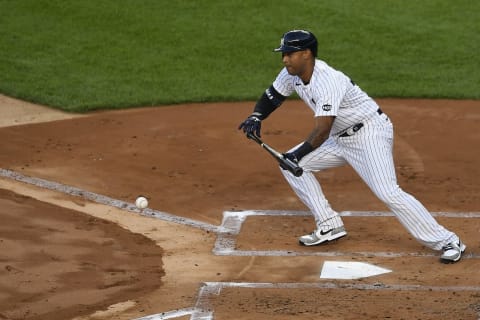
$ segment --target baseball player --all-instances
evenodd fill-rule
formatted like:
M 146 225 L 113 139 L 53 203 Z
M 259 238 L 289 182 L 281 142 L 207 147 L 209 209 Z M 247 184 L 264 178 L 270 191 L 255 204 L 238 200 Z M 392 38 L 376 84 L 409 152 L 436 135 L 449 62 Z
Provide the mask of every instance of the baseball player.
M 397 183 L 393 157 L 393 127 L 389 118 L 379 107 L 359 86 L 343 73 L 331 67 L 325 62 L 317 58 L 317 39 L 311 32 L 303 30 L 292 30 L 284 34 L 279 47 L 273 50 L 281 53 L 284 66 L 273 83 L 263 94 L 257 102 L 252 113 L 239 127 L 244 132 L 261 136 L 261 122 L 283 103 L 286 98 L 295 92 L 314 113 L 314 128 L 305 140 L 287 152 L 283 156 L 297 163 L 304 171 L 302 176 L 296 177 L 287 170 L 281 170 L 285 178 L 297 195 L 310 210 L 315 218 L 316 228 L 312 233 L 299 237 L 300 245 L 313 246 L 341 238 L 347 234 L 341 218 L 337 212 L 332 209 L 324 195 L 314 172 L 348 164 L 354 169 L 380 200 L 384 202 L 416 240 L 432 249 L 442 251 L 440 260 L 445 263 L 451 263 L 459 261 L 466 247 L 456 234 L 441 226 L 416 198 L 402 190 Z

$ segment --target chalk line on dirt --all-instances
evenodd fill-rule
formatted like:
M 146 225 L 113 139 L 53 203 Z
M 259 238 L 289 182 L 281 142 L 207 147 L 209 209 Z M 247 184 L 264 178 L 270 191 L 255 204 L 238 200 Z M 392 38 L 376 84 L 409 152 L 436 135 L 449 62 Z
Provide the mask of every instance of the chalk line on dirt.
M 250 210 L 246 211 L 225 211 L 221 226 L 232 231 L 218 233 L 217 237 L 213 250 L 214 254 L 224 256 L 314 256 L 333 257 L 344 256 L 367 257 L 384 257 L 388 258 L 397 257 L 435 257 L 439 253 L 431 252 L 413 252 L 409 253 L 405 252 L 363 252 L 359 251 L 351 252 L 329 251 L 330 252 L 320 251 L 315 251 L 269 250 L 237 250 L 236 242 L 237 236 L 240 232 L 242 226 L 246 219 L 251 216 L 309 216 L 310 212 L 301 211 L 263 210 Z M 394 213 L 388 212 L 358 211 L 344 211 L 339 213 L 341 216 L 356 217 L 394 217 Z M 480 218 L 480 212 L 461 212 L 457 213 L 445 212 L 433 212 L 433 216 L 456 218 Z M 462 259 L 480 258 L 480 254 L 470 253 L 462 254 Z
M 480 287 L 476 286 L 436 286 L 414 285 L 389 285 L 381 283 L 368 284 L 358 283 L 320 282 L 322 283 L 257 283 L 235 282 L 205 282 L 199 290 L 198 299 L 192 314 L 190 320 L 210 320 L 214 319 L 212 310 L 213 308 L 211 302 L 217 296 L 219 296 L 224 288 L 239 288 L 284 289 L 303 289 L 307 288 L 318 289 L 336 289 L 359 290 L 374 290 L 397 291 L 451 291 L 455 292 L 462 291 L 480 292 Z M 161 320 L 162 318 L 157 319 Z
M 0 168 L 0 176 L 39 187 L 78 197 L 97 203 L 114 207 L 123 210 L 140 214 L 146 216 L 153 217 L 165 221 L 193 227 L 207 231 L 217 232 L 230 231 L 225 229 L 221 226 L 217 226 L 199 221 L 178 216 L 168 213 L 148 208 L 144 209 L 140 209 L 135 206 L 135 204 L 119 200 L 71 186 L 66 185 L 56 182 L 49 181 L 44 179 L 26 176 L 20 173 L 10 170 Z
M 260 283 L 238 282 L 205 282 L 201 285 L 197 297 L 197 301 L 194 308 L 190 308 L 147 316 L 135 320 L 162 320 L 185 315 L 191 315 L 190 320 L 214 320 L 214 315 L 212 301 L 215 297 L 220 295 L 223 289 L 228 288 L 274 289 L 336 289 L 359 290 L 408 291 L 414 291 L 443 292 L 448 291 L 457 292 L 461 291 L 480 292 L 480 287 L 476 286 L 440 286 L 384 284 L 379 282 L 371 284 L 359 283 L 326 282 L 312 283 Z
M 194 308 L 185 308 L 183 309 L 175 310 L 147 316 L 135 319 L 136 320 L 162 320 L 173 319 L 179 317 L 190 315 L 191 315 L 197 310 Z

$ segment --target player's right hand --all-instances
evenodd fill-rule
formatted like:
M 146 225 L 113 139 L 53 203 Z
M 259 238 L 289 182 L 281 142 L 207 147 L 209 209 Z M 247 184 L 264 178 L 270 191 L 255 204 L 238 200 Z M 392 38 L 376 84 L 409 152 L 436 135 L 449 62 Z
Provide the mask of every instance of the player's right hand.
M 239 125 L 238 130 L 243 129 L 243 132 L 246 134 L 250 133 L 255 135 L 259 137 L 261 137 L 261 121 L 258 117 L 251 115 L 243 122 Z

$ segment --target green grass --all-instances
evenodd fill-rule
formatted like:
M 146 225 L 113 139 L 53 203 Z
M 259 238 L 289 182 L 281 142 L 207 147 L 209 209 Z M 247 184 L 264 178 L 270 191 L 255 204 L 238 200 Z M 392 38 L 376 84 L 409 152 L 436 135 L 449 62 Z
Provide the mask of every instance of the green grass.
M 282 33 L 293 28 L 304 28 L 313 31 L 319 39 L 319 57 L 350 76 L 373 97 L 480 98 L 478 87 L 480 83 L 480 1 L 468 0 L 403 0 L 331 0 L 321 1 L 251 0 L 205 0 L 201 1 L 129 0 L 76 1 L 68 0 L 0 0 L 0 92 L 27 100 L 77 112 L 99 109 L 193 102 L 249 100 L 256 99 L 272 81 L 281 67 L 280 56 L 271 52 L 278 44 Z

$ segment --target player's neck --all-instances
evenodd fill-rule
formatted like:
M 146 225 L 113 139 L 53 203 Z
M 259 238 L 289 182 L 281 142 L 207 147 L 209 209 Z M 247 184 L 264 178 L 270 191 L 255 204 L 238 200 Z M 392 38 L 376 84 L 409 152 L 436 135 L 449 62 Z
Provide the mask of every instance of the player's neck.
M 304 85 L 308 85 L 310 82 L 312 77 L 315 64 L 315 59 L 311 59 L 313 60 L 310 60 L 305 69 L 299 76 L 304 84 Z

